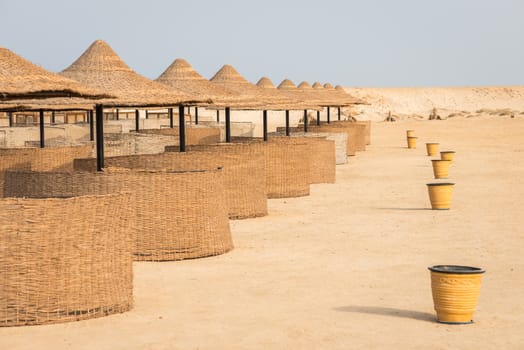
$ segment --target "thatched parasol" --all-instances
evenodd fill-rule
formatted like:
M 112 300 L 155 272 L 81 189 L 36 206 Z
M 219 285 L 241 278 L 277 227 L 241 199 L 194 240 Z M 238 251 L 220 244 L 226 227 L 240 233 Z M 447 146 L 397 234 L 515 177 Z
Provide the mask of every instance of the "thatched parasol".
M 158 77 L 155 81 L 177 89 L 182 92 L 203 97 L 204 98 L 213 100 L 215 105 L 224 107 L 228 106 L 236 108 L 259 105 L 258 101 L 210 82 L 201 75 L 184 59 L 178 58 Z
M 92 98 L 113 97 L 108 93 L 85 85 L 50 72 L 34 64 L 5 48 L 0 47 L 0 101 L 27 99 L 34 99 L 56 97 L 75 97 Z
M 210 80 L 211 82 L 217 85 L 240 94 L 244 95 L 257 100 L 261 103 L 262 107 L 256 109 L 273 110 L 291 110 L 314 109 L 318 108 L 318 105 L 290 98 L 276 90 L 269 90 L 253 84 L 240 75 L 232 66 L 225 64 Z
M 197 103 L 212 102 L 193 95 L 184 93 L 146 78 L 133 71 L 112 49 L 108 44 L 101 40 L 97 40 L 72 64 L 60 73 L 63 76 L 80 82 L 90 86 L 112 92 L 118 98 L 111 101 L 105 101 L 103 105 L 126 107 L 158 107 Z
M 258 100 L 262 106 L 255 109 L 263 110 L 263 139 L 267 140 L 267 110 L 280 111 L 278 110 L 286 111 L 286 130 L 289 130 L 289 110 L 304 110 L 305 117 L 307 114 L 307 109 L 316 109 L 320 107 L 302 100 L 295 100 L 286 96 L 275 89 L 268 89 L 254 85 L 241 76 L 231 65 L 225 65 L 209 80 L 213 83 L 233 91 Z M 226 137 L 227 140 L 227 132 Z

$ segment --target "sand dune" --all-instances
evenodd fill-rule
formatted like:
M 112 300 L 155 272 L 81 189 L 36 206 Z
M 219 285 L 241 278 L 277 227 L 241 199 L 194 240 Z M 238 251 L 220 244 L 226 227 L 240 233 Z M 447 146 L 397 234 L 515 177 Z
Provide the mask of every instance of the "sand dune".
M 415 119 L 428 118 L 433 108 L 437 108 L 437 114 L 444 119 L 448 117 L 460 117 L 510 115 L 524 114 L 524 86 L 514 86 L 512 87 L 458 87 L 446 88 L 442 87 L 432 88 L 346 88 L 347 92 L 357 97 L 367 100 L 370 105 L 361 105 L 352 109 L 353 114 L 360 119 L 384 120 L 389 111 L 399 119 L 413 118 Z

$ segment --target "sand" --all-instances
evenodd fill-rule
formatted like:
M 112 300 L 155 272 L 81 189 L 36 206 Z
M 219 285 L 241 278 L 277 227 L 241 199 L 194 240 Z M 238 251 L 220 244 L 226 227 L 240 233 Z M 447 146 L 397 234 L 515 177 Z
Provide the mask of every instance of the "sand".
M 524 117 L 513 118 L 500 116 L 429 121 L 406 120 L 393 123 L 373 123 L 372 145 L 343 165 L 337 167 L 337 184 L 312 185 L 310 197 L 269 200 L 270 216 L 231 222 L 236 248 L 230 253 L 210 258 L 164 263 L 135 263 L 135 308 L 127 313 L 87 321 L 46 326 L 0 328 L 0 349 L 360 349 L 521 349 L 524 345 L 524 253 L 524 217 L 521 206 L 524 193 Z M 486 268 L 474 324 L 458 326 L 435 323 L 428 266 L 436 264 L 462 264 Z M 433 180 L 430 158 L 425 155 L 424 142 L 440 142 L 442 150 L 456 150 L 456 159 L 449 176 L 456 185 L 452 208 L 448 211 L 431 211 L 425 184 Z M 419 137 L 419 147 L 413 151 L 406 149 L 405 129 L 414 129 Z
M 390 111 L 397 119 L 427 119 L 433 108 L 436 108 L 437 114 L 443 119 L 450 117 L 501 116 L 517 115 L 524 116 L 524 86 L 509 86 L 505 87 L 442 87 L 420 88 L 346 88 L 347 92 L 366 101 L 370 104 L 351 108 L 351 114 L 359 118 L 370 119 L 378 121 L 383 121 Z

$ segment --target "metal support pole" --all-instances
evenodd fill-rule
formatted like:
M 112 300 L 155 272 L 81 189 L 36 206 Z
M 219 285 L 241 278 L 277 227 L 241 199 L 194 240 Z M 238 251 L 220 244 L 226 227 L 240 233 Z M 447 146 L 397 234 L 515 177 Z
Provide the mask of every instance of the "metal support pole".
M 7 113 L 8 115 L 9 127 L 12 127 L 13 125 L 13 112 L 9 112 Z
M 90 137 L 90 141 L 94 141 L 94 125 L 93 110 L 89 110 L 88 113 L 89 125 Z
M 290 125 L 289 116 L 289 110 L 286 110 L 285 113 L 286 129 L 286 136 L 290 136 L 290 127 L 289 123 Z
M 305 110 L 304 111 L 304 132 L 308 133 L 308 120 L 307 122 L 308 117 L 307 113 L 307 109 Z
M 145 118 L 148 119 L 149 119 L 149 114 L 148 110 L 145 110 Z
M 328 105 L 327 110 L 327 122 L 329 125 L 330 121 L 330 108 Z
M 55 114 L 55 111 L 52 111 L 51 116 L 51 124 L 55 124 L 55 119 L 56 121 L 55 116 L 56 118 Z
M 168 114 L 170 126 L 170 128 L 173 128 L 174 127 L 173 116 L 173 110 L 172 108 L 168 108 Z
M 231 142 L 231 134 L 230 115 L 230 107 L 226 107 L 225 110 L 225 124 L 226 138 L 226 142 L 229 143 Z
M 263 140 L 266 141 L 268 140 L 268 136 L 267 134 L 268 130 L 267 119 L 267 110 L 263 110 Z
M 102 171 L 104 167 L 104 142 L 103 119 L 103 105 L 97 104 L 95 108 L 96 112 L 95 111 L 96 119 L 96 144 L 97 166 L 97 171 Z
M 184 107 L 181 103 L 181 105 L 179 105 L 179 142 L 180 152 L 185 152 L 186 150 L 185 128 L 185 120 Z
M 116 112 L 116 120 L 119 120 L 119 110 L 117 107 Z
M 338 107 L 338 119 L 340 122 L 341 118 L 341 109 L 342 108 Z
M 45 146 L 44 124 L 44 113 L 43 109 L 40 109 L 39 114 L 39 120 L 40 126 L 39 124 L 40 134 L 40 148 L 44 148 Z
M 218 108 L 216 111 L 216 120 L 218 124 L 220 121 L 220 111 Z
M 320 126 L 320 110 L 317 110 L 317 126 Z
M 135 111 L 135 131 L 138 132 L 140 127 L 139 118 L 139 111 L 137 108 Z
M 197 125 L 199 124 L 198 115 L 198 107 L 195 106 L 195 124 Z

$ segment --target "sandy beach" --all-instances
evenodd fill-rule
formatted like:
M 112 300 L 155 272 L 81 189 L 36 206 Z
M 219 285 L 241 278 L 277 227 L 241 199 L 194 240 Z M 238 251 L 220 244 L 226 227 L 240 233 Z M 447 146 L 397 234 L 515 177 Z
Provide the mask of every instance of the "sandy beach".
M 521 349 L 524 343 L 524 304 L 524 258 L 521 252 L 524 238 L 524 221 L 520 206 L 524 192 L 524 143 L 524 117 L 455 118 L 437 121 L 404 120 L 392 123 L 377 122 L 372 125 L 372 145 L 343 165 L 337 167 L 337 184 L 312 185 L 310 197 L 269 200 L 269 217 L 230 222 L 236 247 L 232 252 L 211 258 L 161 263 L 134 263 L 134 309 L 127 313 L 80 322 L 43 326 L 0 328 L 0 349 L 375 349 Z M 437 264 L 477 265 L 486 269 L 478 307 L 472 325 L 452 326 L 435 322 L 428 267 Z M 425 155 L 424 142 L 439 142 L 442 150 L 457 151 L 449 180 L 456 183 L 452 209 L 448 211 L 431 211 L 425 184 L 433 181 L 430 158 Z M 414 128 L 419 138 L 418 149 L 406 149 L 405 132 Z

